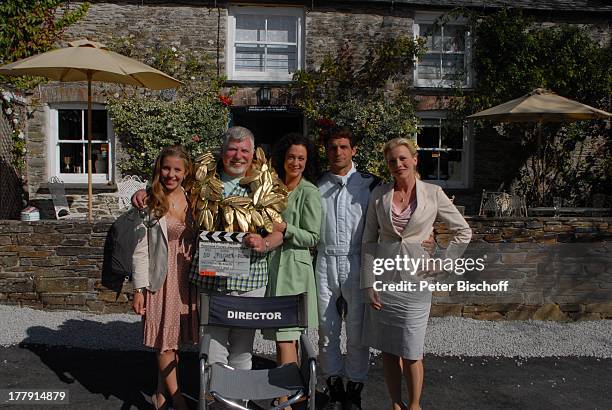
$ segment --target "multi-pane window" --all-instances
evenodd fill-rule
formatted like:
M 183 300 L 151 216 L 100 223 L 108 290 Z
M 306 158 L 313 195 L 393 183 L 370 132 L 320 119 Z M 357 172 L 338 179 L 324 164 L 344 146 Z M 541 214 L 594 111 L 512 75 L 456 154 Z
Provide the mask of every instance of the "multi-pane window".
M 470 44 L 470 34 L 465 25 L 448 23 L 442 24 L 435 22 L 431 16 L 421 18 L 417 17 L 413 28 L 415 37 L 425 38 L 427 51 L 415 64 L 415 85 L 421 87 L 450 87 L 455 86 L 470 87 L 472 80 L 470 70 L 471 49 Z
M 88 140 L 87 135 L 88 123 L 87 108 L 61 107 L 51 110 L 51 137 L 50 174 L 57 176 L 65 182 L 86 182 L 88 170 L 87 151 Z M 112 161 L 111 144 L 111 126 L 106 110 L 97 108 L 92 111 L 92 167 L 93 181 L 99 183 L 111 180 Z
M 299 8 L 253 7 L 243 7 L 237 6 L 230 8 L 228 23 L 228 78 L 236 80 L 268 80 L 286 81 L 291 80 L 293 73 L 301 68 L 302 64 L 301 49 L 303 10 Z
M 422 118 L 416 138 L 418 147 L 418 163 L 417 168 L 423 180 L 440 184 L 447 187 L 458 188 L 467 186 L 467 162 L 469 153 L 467 147 L 467 140 L 464 136 L 467 132 L 460 122 L 448 121 L 443 118 Z

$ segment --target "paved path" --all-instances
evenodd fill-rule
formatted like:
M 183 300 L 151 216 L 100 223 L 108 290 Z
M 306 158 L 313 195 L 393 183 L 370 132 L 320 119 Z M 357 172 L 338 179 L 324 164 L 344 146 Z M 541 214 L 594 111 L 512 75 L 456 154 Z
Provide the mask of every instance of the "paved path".
M 512 408 L 521 409 L 612 409 L 612 394 L 610 388 L 612 381 L 612 359 L 567 357 L 557 358 L 537 358 L 445 357 L 428 355 L 425 359 L 426 381 L 422 403 L 424 409 Z M 155 386 L 155 369 L 154 354 L 142 351 L 122 352 L 106 350 L 89 350 L 80 348 L 50 347 L 42 345 L 23 345 L 0 348 L 0 389 L 68 389 L 70 396 L 70 405 L 54 408 L 87 409 L 151 409 L 148 399 Z M 387 402 L 380 360 L 374 359 L 369 381 L 364 392 L 364 409 L 387 409 Z M 186 394 L 196 396 L 198 381 L 195 353 L 184 353 L 182 358 L 180 375 Z M 48 406 L 4 405 L 0 404 L 1 408 L 25 409 L 30 408 L 39 410 Z M 268 359 L 257 358 L 256 365 L 263 366 L 272 364 Z

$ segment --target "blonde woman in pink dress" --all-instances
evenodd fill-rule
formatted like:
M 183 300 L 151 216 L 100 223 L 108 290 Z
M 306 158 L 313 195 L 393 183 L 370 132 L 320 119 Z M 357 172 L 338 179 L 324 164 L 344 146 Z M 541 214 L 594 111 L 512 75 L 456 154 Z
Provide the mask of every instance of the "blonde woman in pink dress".
M 190 183 L 193 174 L 192 163 L 181 146 L 163 148 L 155 163 L 150 194 L 148 198 L 148 215 L 138 229 L 139 240 L 134 254 L 133 265 L 134 270 L 133 277 L 134 290 L 133 309 L 135 313 L 143 316 L 143 344 L 157 350 L 158 372 L 157 390 L 153 397 L 153 403 L 156 408 L 165 408 L 171 402 L 175 409 L 186 409 L 187 407 L 179 388 L 177 377 L 178 356 L 177 351 L 181 343 L 197 343 L 197 318 L 195 289 L 189 289 L 188 274 L 194 250 L 196 234 L 184 187 Z

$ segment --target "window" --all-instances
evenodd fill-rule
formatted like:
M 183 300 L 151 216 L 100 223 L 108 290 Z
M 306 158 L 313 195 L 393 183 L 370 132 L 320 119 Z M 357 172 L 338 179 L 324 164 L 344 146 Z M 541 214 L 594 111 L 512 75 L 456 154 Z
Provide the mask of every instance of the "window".
M 468 170 L 469 148 L 468 140 L 469 130 L 459 122 L 446 120 L 443 113 L 437 112 L 420 112 L 419 116 L 421 120 L 416 138 L 418 147 L 418 163 L 417 167 L 422 180 L 434 183 L 449 188 L 465 188 L 469 187 L 468 178 Z
M 49 113 L 50 123 L 49 175 L 57 177 L 67 183 L 87 183 L 87 141 L 87 107 L 83 104 L 65 104 L 51 108 Z M 106 110 L 102 105 L 94 104 L 92 114 L 92 179 L 94 183 L 106 183 L 112 179 L 112 126 Z
M 290 81 L 294 72 L 302 68 L 302 32 L 303 10 L 299 8 L 253 7 L 237 6 L 229 8 L 228 25 L 228 47 L 227 72 L 229 80 L 243 80 Z
M 427 53 L 415 63 L 414 82 L 416 87 L 451 87 L 455 86 L 472 87 L 472 75 L 470 71 L 471 59 L 471 42 L 470 33 L 461 21 L 453 21 L 442 24 L 436 24 L 436 19 L 440 15 L 426 14 L 415 16 L 413 30 L 415 38 L 422 37 L 426 39 Z

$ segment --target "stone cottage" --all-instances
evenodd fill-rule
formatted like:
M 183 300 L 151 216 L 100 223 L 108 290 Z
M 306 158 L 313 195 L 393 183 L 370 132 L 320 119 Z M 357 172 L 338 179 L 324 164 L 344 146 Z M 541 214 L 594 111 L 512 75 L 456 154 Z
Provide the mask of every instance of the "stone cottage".
M 476 212 L 482 188 L 495 189 L 504 178 L 498 166 L 522 148 L 512 141 L 473 138 L 470 127 L 464 126 L 458 131 L 463 138 L 451 138 L 443 130 L 447 112 L 440 96 L 451 95 L 452 73 L 464 73 L 460 86 L 468 91 L 476 80 L 470 70 L 472 56 L 470 32 L 463 29 L 464 21 L 452 20 L 434 29 L 432 24 L 438 16 L 456 7 L 492 10 L 505 6 L 520 8 L 543 23 L 566 23 L 587 25 L 601 45 L 610 44 L 612 5 L 604 1 L 528 0 L 487 2 L 462 0 L 438 1 L 372 0 L 332 1 L 207 1 L 183 0 L 177 3 L 160 0 L 130 1 L 97 0 L 92 2 L 86 17 L 68 30 L 66 40 L 86 37 L 103 43 L 111 36 L 137 34 L 144 39 L 162 37 L 170 44 L 215 55 L 218 72 L 227 76 L 228 84 L 239 90 L 233 96 L 232 123 L 253 129 L 259 144 L 273 144 L 280 135 L 290 131 L 305 132 L 306 123 L 302 114 L 283 93 L 295 71 L 317 67 L 325 54 L 333 52 L 348 40 L 352 42 L 358 58 L 363 58 L 368 46 L 383 38 L 400 35 L 427 37 L 430 48 L 426 55 L 415 64 L 412 85 L 422 129 L 417 138 L 422 151 L 420 157 L 420 172 L 424 180 L 439 184 L 468 208 L 468 213 Z M 82 216 L 86 208 L 85 130 L 86 90 L 85 85 L 48 83 L 36 90 L 36 104 L 28 122 L 27 137 L 27 189 L 30 200 L 41 205 L 49 199 L 48 181 L 54 176 L 64 181 L 72 215 Z M 113 125 L 105 110 L 104 96 L 94 93 L 93 135 L 95 216 L 109 215 L 117 212 L 117 164 L 123 154 L 113 131 Z M 430 41 L 434 34 L 443 41 Z

